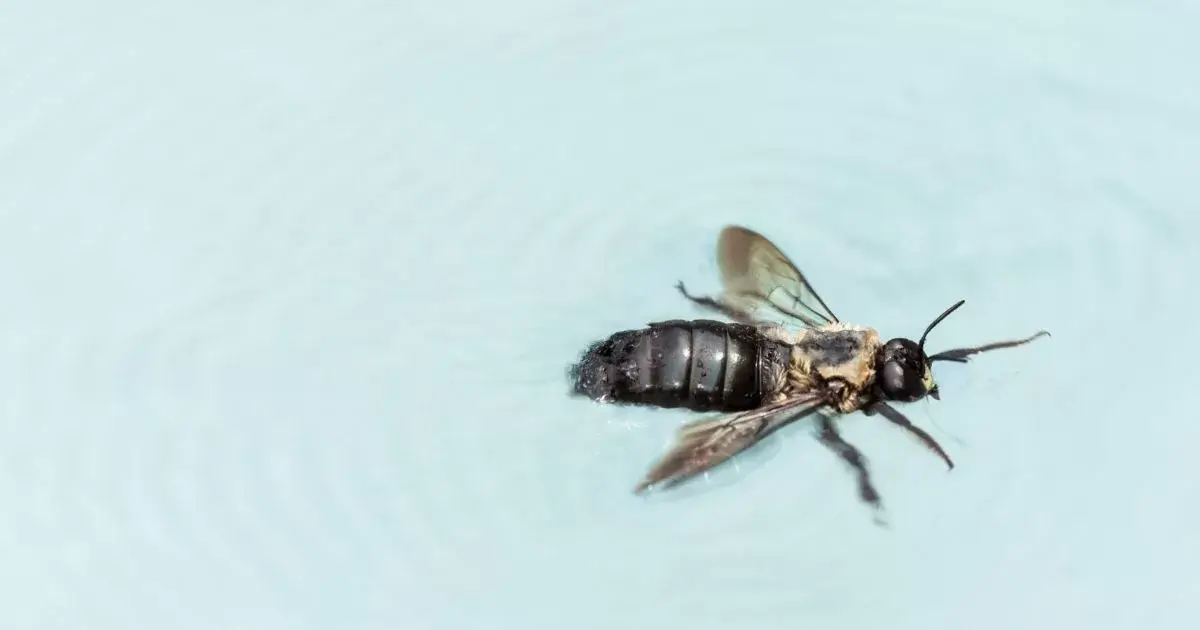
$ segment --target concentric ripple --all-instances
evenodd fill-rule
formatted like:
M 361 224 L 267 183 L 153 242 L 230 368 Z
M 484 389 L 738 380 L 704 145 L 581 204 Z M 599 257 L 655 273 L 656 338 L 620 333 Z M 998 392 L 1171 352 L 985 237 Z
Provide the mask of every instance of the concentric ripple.
M 690 7 L 655 0 L 633 4 L 528 2 L 489 10 L 480 3 L 349 4 L 324 10 L 207 6 L 203 12 L 148 6 L 53 16 L 29 3 L 12 8 L 0 29 L 0 206 L 3 376 L 0 543 L 10 568 L 0 626 L 18 628 L 392 628 L 835 627 L 962 627 L 1038 610 L 1057 622 L 1153 618 L 1130 601 L 1184 607 L 1198 547 L 1187 544 L 1194 415 L 1187 398 L 1198 339 L 1190 318 L 1196 122 L 1180 59 L 1192 59 L 1197 14 L 1179 9 L 1012 3 L 967 7 L 945 2 L 811 6 L 772 1 Z M 1052 331 L 1029 347 L 978 357 L 942 399 L 904 408 L 948 448 L 959 466 L 951 473 L 910 437 L 878 418 L 844 417 L 841 432 L 865 454 L 887 510 L 884 528 L 857 499 L 853 474 L 799 422 L 726 467 L 673 492 L 634 497 L 630 489 L 692 414 L 597 405 L 568 396 L 564 370 L 592 340 L 657 319 L 701 317 L 671 286 L 715 291 L 714 237 L 729 222 L 767 233 L 802 267 L 841 319 L 877 327 L 884 337 L 913 336 L 957 298 L 968 303 L 929 337 L 940 348 Z

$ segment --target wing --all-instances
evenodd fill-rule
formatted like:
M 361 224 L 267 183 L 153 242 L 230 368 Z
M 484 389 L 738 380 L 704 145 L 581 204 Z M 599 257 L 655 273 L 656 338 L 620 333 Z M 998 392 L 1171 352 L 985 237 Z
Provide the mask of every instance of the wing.
M 726 226 L 719 235 L 717 249 L 718 263 L 725 294 L 725 301 L 741 311 L 751 312 L 765 305 L 810 327 L 833 323 L 839 321 L 798 269 L 783 252 L 761 234 L 740 226 Z
M 689 478 L 713 468 L 752 446 L 777 429 L 821 409 L 825 405 L 820 397 L 814 395 L 796 398 L 734 415 L 689 423 L 680 428 L 673 448 L 656 463 L 634 490 L 636 494 L 664 481 L 673 486 Z

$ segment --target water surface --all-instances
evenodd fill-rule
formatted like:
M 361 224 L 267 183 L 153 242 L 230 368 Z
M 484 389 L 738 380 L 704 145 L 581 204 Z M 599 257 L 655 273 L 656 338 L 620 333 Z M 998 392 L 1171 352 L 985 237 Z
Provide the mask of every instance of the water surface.
M 211 2 L 186 6 L 125 0 L 98 5 L 18 0 L 0 8 L 0 370 L 5 385 L 0 423 L 0 624 L 7 628 L 495 629 L 736 628 L 1187 628 L 1197 623 L 1195 413 L 1197 333 L 1191 319 L 1197 209 L 1199 11 L 1185 3 L 1083 2 L 630 2 Z M 954 300 L 968 300 L 930 339 L 935 349 L 1050 330 L 1054 337 L 978 360 L 943 387 L 943 401 L 910 405 L 908 414 L 947 445 L 959 466 L 952 472 L 895 427 L 856 415 L 843 422 L 843 434 L 868 455 L 891 525 L 876 527 L 843 466 L 798 424 L 740 462 L 671 495 L 637 498 L 629 491 L 687 413 L 596 407 L 566 396 L 565 367 L 593 339 L 659 319 L 700 316 L 670 288 L 679 279 L 698 291 L 715 291 L 714 238 L 728 222 L 767 233 L 806 271 L 838 316 L 911 337 Z

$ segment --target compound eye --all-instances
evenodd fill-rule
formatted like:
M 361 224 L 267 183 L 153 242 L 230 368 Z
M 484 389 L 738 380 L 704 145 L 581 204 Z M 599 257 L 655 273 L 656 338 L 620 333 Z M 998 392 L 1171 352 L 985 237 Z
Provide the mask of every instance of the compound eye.
M 900 401 L 909 402 L 917 400 L 926 394 L 925 388 L 920 374 L 915 370 L 899 361 L 892 360 L 885 363 L 880 375 L 880 383 L 884 393 L 888 398 Z

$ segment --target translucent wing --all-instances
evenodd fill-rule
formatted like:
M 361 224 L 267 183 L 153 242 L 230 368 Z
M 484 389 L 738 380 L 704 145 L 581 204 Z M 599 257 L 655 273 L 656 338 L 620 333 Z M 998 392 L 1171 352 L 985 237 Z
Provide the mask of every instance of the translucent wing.
M 769 307 L 810 327 L 839 321 L 791 260 L 770 241 L 759 233 L 740 226 L 728 226 L 721 231 L 718 241 L 718 263 L 725 294 L 723 301 L 740 311 L 749 313 L 764 306 Z
M 675 485 L 689 478 L 713 468 L 745 450 L 782 426 L 815 412 L 823 407 L 823 400 L 815 395 L 791 399 L 735 415 L 693 422 L 681 427 L 671 450 L 655 464 L 633 492 L 640 493 L 651 486 L 664 482 Z

